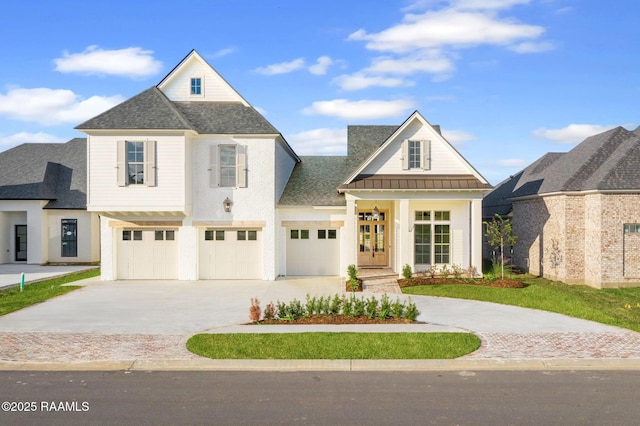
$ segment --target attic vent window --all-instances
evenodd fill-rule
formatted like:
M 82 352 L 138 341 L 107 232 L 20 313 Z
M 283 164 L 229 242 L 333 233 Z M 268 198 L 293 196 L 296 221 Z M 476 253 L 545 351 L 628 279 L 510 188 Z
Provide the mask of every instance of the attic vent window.
M 201 95 L 202 93 L 202 84 L 201 78 L 191 78 L 191 95 Z

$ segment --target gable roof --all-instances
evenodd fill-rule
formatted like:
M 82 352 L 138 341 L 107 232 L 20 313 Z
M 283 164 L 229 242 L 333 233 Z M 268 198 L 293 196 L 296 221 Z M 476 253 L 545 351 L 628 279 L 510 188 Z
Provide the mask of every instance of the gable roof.
M 483 217 L 489 217 L 496 213 L 503 215 L 511 211 L 512 199 L 565 192 L 588 191 L 611 191 L 640 190 L 640 134 L 618 127 L 588 138 L 567 153 L 547 153 L 520 172 L 497 185 L 495 189 L 485 196 L 483 203 Z
M 448 146 L 457 158 L 468 168 L 469 172 L 466 181 L 469 182 L 469 176 L 473 179 L 479 181 L 476 183 L 471 183 L 463 189 L 488 189 L 492 187 L 488 182 L 442 135 L 440 131 L 440 126 L 432 126 L 418 111 L 414 111 L 402 124 L 394 129 L 390 126 L 386 126 L 377 134 L 381 136 L 383 131 L 389 132 L 384 140 L 380 142 L 376 140 L 366 142 L 362 139 L 362 147 L 369 148 L 369 155 L 362 159 L 358 158 L 353 160 L 359 160 L 359 164 L 356 165 L 347 177 L 338 188 L 340 190 L 362 188 L 362 185 L 354 184 L 354 182 L 371 178 L 372 175 L 363 173 L 368 165 L 379 155 L 412 123 L 417 119 L 422 125 L 433 129 L 442 142 Z M 401 184 L 400 189 L 416 189 L 416 184 L 419 189 L 422 184 L 416 181 L 422 181 L 429 178 L 422 177 L 409 179 L 405 176 L 398 176 L 397 182 Z M 379 182 L 379 184 L 373 185 L 368 185 L 370 189 L 374 189 L 378 186 L 383 189 L 395 184 Z M 435 182 L 435 187 L 428 183 L 423 185 L 423 189 L 435 189 L 440 185 Z M 391 178 L 391 175 L 387 175 L 386 178 Z M 401 186 L 405 184 L 409 185 L 407 187 Z M 364 150 L 358 152 L 359 155 Z
M 86 209 L 86 138 L 76 138 L 64 144 L 54 143 L 29 143 L 20 145 L 4 152 L 0 153 L 0 200 L 49 200 L 44 209 Z

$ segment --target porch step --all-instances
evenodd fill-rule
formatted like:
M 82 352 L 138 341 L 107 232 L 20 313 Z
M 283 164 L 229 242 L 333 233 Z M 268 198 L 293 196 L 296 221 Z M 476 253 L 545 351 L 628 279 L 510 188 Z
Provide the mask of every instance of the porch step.
M 384 279 L 382 278 L 390 279 L 394 278 L 397 279 L 398 275 L 390 268 L 362 268 L 357 271 L 357 277 L 364 281 L 365 280 Z
M 393 277 L 373 278 L 362 279 L 363 292 L 372 293 L 384 293 L 401 294 L 400 288 L 397 282 L 398 277 L 394 275 Z

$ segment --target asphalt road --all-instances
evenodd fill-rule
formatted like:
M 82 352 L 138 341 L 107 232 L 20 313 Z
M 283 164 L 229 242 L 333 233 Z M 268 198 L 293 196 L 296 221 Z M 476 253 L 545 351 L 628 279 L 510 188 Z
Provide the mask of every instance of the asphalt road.
M 303 372 L 299 373 L 255 372 L 120 372 L 0 372 L 1 424 L 65 424 L 138 424 L 290 424 L 373 425 L 378 424 L 409 425 L 571 425 L 575 424 L 622 425 L 636 424 L 640 418 L 640 371 L 518 371 L 371 373 Z

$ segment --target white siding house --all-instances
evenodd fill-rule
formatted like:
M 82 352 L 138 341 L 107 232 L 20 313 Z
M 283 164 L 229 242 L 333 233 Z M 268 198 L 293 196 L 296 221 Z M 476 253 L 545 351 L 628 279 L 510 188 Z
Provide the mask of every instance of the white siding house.
M 481 230 L 480 201 L 491 185 L 417 111 L 400 126 L 350 126 L 347 157 L 298 157 L 277 129 L 266 120 L 194 50 L 157 85 L 76 127 L 87 134 L 88 158 L 88 211 L 101 216 L 102 279 L 255 279 L 272 280 L 285 275 L 344 275 L 349 264 L 365 267 L 387 268 L 399 274 L 405 263 L 415 269 L 454 264 L 481 271 Z

